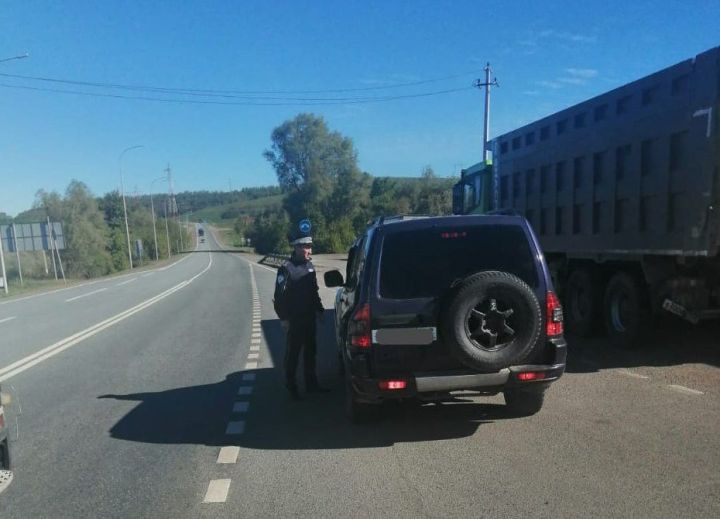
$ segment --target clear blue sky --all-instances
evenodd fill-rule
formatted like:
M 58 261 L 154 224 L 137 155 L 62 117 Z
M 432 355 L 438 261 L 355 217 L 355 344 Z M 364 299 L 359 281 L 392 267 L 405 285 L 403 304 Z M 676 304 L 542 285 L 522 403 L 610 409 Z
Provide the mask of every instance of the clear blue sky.
M 496 135 L 719 45 L 720 0 L 579 2 L 495 1 L 221 1 L 0 1 L 0 59 L 29 51 L 29 59 L 0 63 L 0 73 L 94 82 L 187 89 L 281 91 L 363 88 L 454 76 L 461 77 L 411 87 L 332 94 L 315 94 L 308 97 L 403 95 L 468 87 L 490 60 L 501 87 L 493 91 L 491 133 Z M 83 96 L 0 87 L 0 211 L 14 214 L 30 207 L 37 189 L 63 191 L 73 177 L 85 182 L 98 196 L 119 186 L 118 154 L 126 147 L 142 143 L 146 149 L 127 153 L 124 163 L 127 190 L 148 192 L 151 183 L 170 162 L 178 190 L 217 190 L 275 183 L 275 174 L 261 155 L 275 126 L 305 110 L 324 116 L 330 127 L 354 139 L 362 169 L 374 175 L 413 176 L 430 164 L 439 175 L 451 175 L 481 159 L 482 95 L 474 88 L 442 95 L 373 103 L 314 106 L 257 106 L 182 104 Z M 76 86 L 0 77 L 0 84 L 129 95 L 160 96 L 164 95 Z M 220 101 L 245 102 L 238 99 L 212 98 Z

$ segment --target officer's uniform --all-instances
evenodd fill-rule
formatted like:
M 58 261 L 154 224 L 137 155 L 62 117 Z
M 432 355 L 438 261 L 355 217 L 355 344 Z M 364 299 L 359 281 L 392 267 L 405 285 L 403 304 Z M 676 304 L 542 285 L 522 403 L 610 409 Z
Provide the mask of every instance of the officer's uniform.
M 279 318 L 289 323 L 285 361 L 285 372 L 287 388 L 296 396 L 296 373 L 301 348 L 303 350 L 303 359 L 306 390 L 319 389 L 316 372 L 316 315 L 324 311 L 320 297 L 315 268 L 311 261 L 298 258 L 293 254 L 278 270 L 275 289 L 275 308 Z

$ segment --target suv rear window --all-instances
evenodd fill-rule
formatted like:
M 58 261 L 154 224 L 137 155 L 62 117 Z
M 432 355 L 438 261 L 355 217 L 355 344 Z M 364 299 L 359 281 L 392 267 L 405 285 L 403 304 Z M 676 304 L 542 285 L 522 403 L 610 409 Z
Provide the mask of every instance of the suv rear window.
M 406 299 L 439 296 L 455 281 L 484 270 L 499 270 L 509 272 L 519 277 L 534 289 L 538 286 L 538 277 L 534 260 L 525 231 L 518 225 L 477 225 L 444 229 L 435 228 L 389 234 L 384 237 L 380 270 L 380 297 L 394 299 Z

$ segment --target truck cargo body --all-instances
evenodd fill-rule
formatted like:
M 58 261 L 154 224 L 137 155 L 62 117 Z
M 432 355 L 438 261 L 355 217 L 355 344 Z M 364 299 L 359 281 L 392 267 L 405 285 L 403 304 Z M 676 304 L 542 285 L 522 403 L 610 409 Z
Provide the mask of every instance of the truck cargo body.
M 503 135 L 493 141 L 493 166 L 480 164 L 466 171 L 454 191 L 455 212 L 475 212 L 487 209 L 518 212 L 530 221 L 556 277 L 558 287 L 564 288 L 566 313 L 578 332 L 587 334 L 603 317 L 610 334 L 621 344 L 630 346 L 647 320 L 646 314 L 668 311 L 692 321 L 717 316 L 720 304 L 720 46 L 709 51 Z

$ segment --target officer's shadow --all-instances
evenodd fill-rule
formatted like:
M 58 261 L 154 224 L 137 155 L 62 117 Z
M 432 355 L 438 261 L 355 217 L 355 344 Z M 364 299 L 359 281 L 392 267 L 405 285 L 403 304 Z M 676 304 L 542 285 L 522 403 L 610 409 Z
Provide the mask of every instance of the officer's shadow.
M 408 404 L 391 404 L 384 406 L 381 421 L 357 426 L 349 423 L 344 412 L 344 385 L 338 367 L 334 330 L 334 310 L 326 310 L 323 320 L 318 327 L 318 374 L 322 384 L 330 388 L 331 393 L 306 395 L 301 402 L 292 401 L 283 386 L 282 370 L 285 347 L 285 335 L 278 319 L 262 320 L 262 328 L 274 368 L 231 373 L 224 380 L 204 385 L 183 387 L 157 392 L 147 392 L 123 395 L 103 395 L 98 397 L 137 401 L 138 405 L 117 422 L 110 430 L 111 437 L 130 441 L 166 444 L 235 445 L 258 449 L 340 449 L 390 446 L 396 443 L 442 440 L 472 436 L 482 424 L 510 418 L 503 405 L 479 402 L 473 399 L 459 399 L 450 403 L 418 405 Z M 225 434 L 228 422 L 244 420 L 243 434 Z M 234 414 L 232 406 L 239 401 L 250 402 L 246 413 Z M 251 385 L 253 389 L 250 395 L 238 397 L 238 387 Z M 247 381 L 243 375 L 254 374 L 254 381 Z M 301 378 L 303 370 L 301 365 L 297 371 Z

